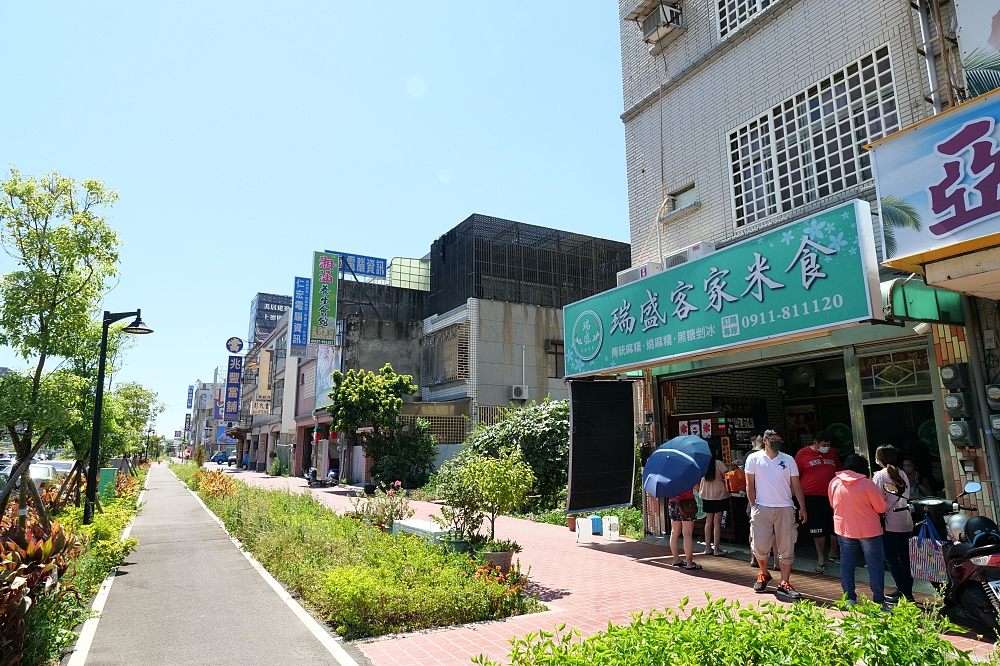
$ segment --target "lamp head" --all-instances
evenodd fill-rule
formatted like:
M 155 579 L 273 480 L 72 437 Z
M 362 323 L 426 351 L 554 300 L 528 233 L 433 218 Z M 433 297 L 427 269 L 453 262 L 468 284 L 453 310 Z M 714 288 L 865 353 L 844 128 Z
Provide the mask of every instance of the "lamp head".
M 136 319 L 122 330 L 126 333 L 140 335 L 153 333 L 153 329 L 147 327 L 141 319 L 141 310 L 136 310 Z

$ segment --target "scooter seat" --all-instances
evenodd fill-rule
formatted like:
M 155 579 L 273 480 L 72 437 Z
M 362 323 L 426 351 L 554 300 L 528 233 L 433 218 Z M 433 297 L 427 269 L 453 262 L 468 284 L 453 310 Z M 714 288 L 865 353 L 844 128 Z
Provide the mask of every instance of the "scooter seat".
M 950 558 L 962 557 L 973 548 L 972 544 L 962 542 L 964 543 L 953 544 L 948 551 L 947 557 Z

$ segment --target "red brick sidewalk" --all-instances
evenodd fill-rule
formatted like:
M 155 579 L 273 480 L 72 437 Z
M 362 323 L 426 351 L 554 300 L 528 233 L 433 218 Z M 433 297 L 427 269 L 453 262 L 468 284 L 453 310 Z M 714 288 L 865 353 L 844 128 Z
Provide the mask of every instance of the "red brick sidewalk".
M 744 603 L 776 599 L 771 592 L 759 595 L 750 588 L 756 576 L 742 559 L 697 557 L 704 570 L 692 573 L 670 566 L 669 548 L 626 539 L 613 543 L 597 538 L 592 545 L 576 544 L 573 535 L 567 528 L 505 517 L 497 519 L 497 537 L 515 539 L 524 549 L 519 555 L 524 571 L 530 566 L 531 591 L 551 608 L 548 612 L 494 622 L 381 638 L 357 646 L 377 665 L 468 665 L 471 657 L 482 652 L 494 659 L 504 659 L 509 652 L 509 639 L 564 623 L 586 635 L 605 629 L 608 623 L 628 623 L 633 613 L 676 605 L 681 598 L 688 596 L 693 604 L 704 605 L 706 592 L 717 598 L 737 599 Z M 794 572 L 792 582 L 806 598 L 828 603 L 841 597 L 840 580 L 831 576 Z M 256 486 L 306 492 L 304 479 L 274 478 L 255 473 L 240 472 L 238 477 Z M 351 508 L 344 489 L 313 489 L 316 498 L 337 511 Z M 993 646 L 966 637 L 950 637 L 957 646 L 985 655 Z M 418 518 L 427 518 L 438 509 L 431 503 L 411 502 Z

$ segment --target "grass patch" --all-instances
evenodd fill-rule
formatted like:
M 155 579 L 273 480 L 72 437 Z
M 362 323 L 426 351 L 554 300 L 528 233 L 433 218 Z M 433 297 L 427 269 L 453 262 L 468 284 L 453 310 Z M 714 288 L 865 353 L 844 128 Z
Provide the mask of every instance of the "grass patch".
M 187 476 L 187 483 L 196 485 L 206 504 L 222 519 L 227 529 L 269 572 L 294 591 L 345 638 L 354 639 L 507 617 L 542 610 L 542 605 L 525 593 L 526 578 L 516 569 L 506 576 L 463 554 L 450 553 L 419 538 L 407 535 L 393 536 L 357 520 L 339 516 L 308 495 L 254 488 L 236 480 L 230 484 L 215 481 L 212 473 Z
M 710 600 L 706 608 L 689 608 L 688 599 L 683 599 L 678 610 L 654 611 L 636 616 L 630 625 L 609 625 L 608 629 L 582 640 L 578 631 L 559 626 L 555 632 L 536 632 L 511 641 L 513 648 L 508 658 L 511 666 L 579 666 L 599 663 L 603 666 L 715 665 L 724 666 L 778 665 L 789 666 L 911 666 L 916 664 L 934 666 L 964 666 L 973 663 L 970 653 L 958 650 L 940 635 L 956 628 L 934 610 L 925 611 L 912 604 L 903 603 L 891 613 L 883 613 L 880 606 L 869 602 L 848 611 L 842 619 L 834 616 L 825 609 L 805 600 L 788 606 L 766 601 L 758 606 L 740 606 L 738 601 Z M 481 666 L 502 666 L 480 654 L 472 662 Z M 981 663 L 997 664 L 996 655 Z

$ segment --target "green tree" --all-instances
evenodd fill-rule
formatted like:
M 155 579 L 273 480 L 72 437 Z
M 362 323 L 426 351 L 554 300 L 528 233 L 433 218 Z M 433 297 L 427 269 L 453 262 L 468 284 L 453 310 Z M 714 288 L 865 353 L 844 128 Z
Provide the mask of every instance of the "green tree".
M 328 394 L 334 403 L 327 407 L 332 419 L 332 428 L 337 431 L 355 434 L 358 428 L 370 425 L 376 434 L 396 427 L 403 401 L 401 396 L 413 394 L 418 390 L 410 375 L 397 375 L 388 363 L 377 372 L 348 370 L 346 375 L 337 370 L 332 374 L 333 386 Z
M 120 244 L 116 232 L 107 224 L 103 210 L 117 201 L 118 194 L 94 178 L 79 182 L 54 172 L 38 178 L 26 177 L 12 167 L 8 179 L 0 184 L 0 243 L 16 265 L 0 279 L 0 343 L 11 348 L 34 368 L 27 386 L 13 379 L 7 396 L 19 394 L 23 404 L 16 405 L 8 398 L 0 407 L 0 422 L 7 428 L 18 456 L 16 465 L 23 473 L 18 505 L 25 508 L 27 500 L 25 489 L 32 493 L 39 512 L 44 513 L 27 470 L 27 462 L 56 428 L 67 425 L 66 411 L 51 406 L 52 396 L 66 393 L 65 375 L 47 377 L 46 363 L 54 358 L 72 359 L 80 353 L 109 281 L 116 275 Z M 0 493 L 0 513 L 4 510 L 14 479 Z M 19 522 L 23 530 L 26 521 L 23 515 Z
M 465 482 L 475 488 L 480 504 L 490 524 L 490 541 L 495 540 L 495 521 L 497 516 L 520 508 L 535 479 L 530 466 L 524 461 L 519 448 L 512 447 L 500 451 L 497 457 L 482 455 L 474 456 L 465 467 Z
M 387 484 L 399 480 L 405 488 L 418 488 L 426 484 L 433 469 L 438 450 L 436 437 L 430 432 L 430 425 L 426 420 L 417 418 L 412 428 L 400 423 L 393 429 L 369 438 L 368 450 L 376 461 L 371 468 L 372 477 Z
M 165 406 L 157 400 L 158 394 L 136 382 L 118 384 L 110 393 L 114 408 L 114 420 L 118 436 L 102 443 L 101 454 L 108 459 L 126 454 L 134 454 L 144 451 L 148 431 L 153 427 L 156 417 L 165 410 Z
M 531 494 L 539 497 L 532 505 L 532 509 L 544 510 L 556 507 L 565 496 L 568 477 L 569 439 L 569 401 L 545 401 L 540 404 L 533 404 L 522 409 L 509 409 L 505 419 L 493 425 L 478 427 L 467 440 L 467 446 L 493 456 L 498 456 L 502 450 L 514 447 L 518 448 L 534 474 L 535 480 Z

